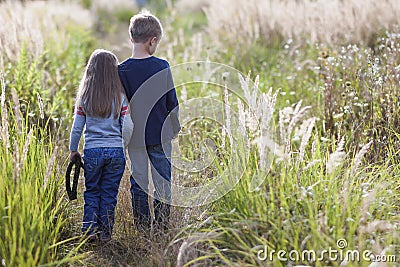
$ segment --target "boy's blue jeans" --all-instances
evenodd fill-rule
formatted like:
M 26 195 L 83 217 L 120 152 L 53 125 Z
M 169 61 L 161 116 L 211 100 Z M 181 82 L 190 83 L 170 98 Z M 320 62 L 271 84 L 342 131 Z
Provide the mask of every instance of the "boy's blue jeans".
M 154 186 L 154 210 L 155 222 L 167 227 L 170 212 L 171 190 L 171 142 L 167 142 L 162 144 L 146 146 L 146 149 L 133 149 L 129 150 L 129 154 L 131 161 L 131 168 L 132 174 L 130 178 L 131 184 L 131 190 L 133 214 L 136 225 L 140 227 L 146 227 L 150 226 L 152 220 L 150 214 L 150 207 L 148 199 L 149 186 L 148 171 L 148 164 L 150 159 L 151 173 Z
M 92 148 L 90 149 L 85 149 L 83 158 L 84 162 L 85 189 L 84 196 L 84 210 L 82 231 L 89 234 L 100 233 L 101 238 L 110 238 L 112 232 L 114 221 L 114 214 L 117 201 L 118 191 L 120 183 L 125 167 L 125 157 L 123 148 Z

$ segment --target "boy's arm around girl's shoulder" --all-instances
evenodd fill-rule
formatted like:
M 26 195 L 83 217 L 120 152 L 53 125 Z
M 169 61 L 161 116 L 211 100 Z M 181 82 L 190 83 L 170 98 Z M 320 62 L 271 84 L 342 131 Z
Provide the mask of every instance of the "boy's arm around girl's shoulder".
M 122 135 L 123 143 L 124 147 L 127 147 L 129 143 L 133 133 L 134 124 L 131 118 L 129 104 L 126 98 L 124 96 L 123 101 L 120 117 L 122 130 Z

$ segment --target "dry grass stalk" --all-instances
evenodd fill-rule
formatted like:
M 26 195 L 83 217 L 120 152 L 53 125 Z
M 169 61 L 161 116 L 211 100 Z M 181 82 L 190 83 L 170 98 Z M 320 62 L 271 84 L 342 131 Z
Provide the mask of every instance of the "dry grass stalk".
M 287 107 L 279 111 L 279 127 L 281 139 L 285 147 L 285 154 L 291 155 L 291 147 L 292 143 L 291 138 L 292 133 L 296 125 L 303 117 L 308 109 L 310 109 L 310 106 L 301 107 L 302 101 L 299 101 L 296 105 L 294 109 L 291 107 Z
M 388 221 L 380 220 L 374 220 L 365 225 L 360 226 L 358 229 L 360 232 L 360 234 L 365 233 L 372 234 L 378 232 L 382 233 L 387 232 L 395 231 L 395 226 Z
M 20 103 L 18 97 L 18 96 L 15 90 L 14 89 L 10 92 L 12 93 L 12 98 L 14 105 L 14 110 L 17 126 L 18 135 L 21 135 L 22 133 L 22 114 L 20 108 Z
M 238 112 L 239 134 L 243 135 L 244 137 L 247 133 L 246 132 L 246 114 L 243 102 L 242 101 L 238 101 Z
M 342 137 L 337 148 L 334 152 L 330 154 L 328 162 L 326 164 L 326 168 L 327 174 L 332 174 L 336 169 L 343 161 L 346 155 L 346 154 L 344 151 L 344 137 Z
M 260 123 L 260 127 L 262 131 L 267 131 L 270 127 L 275 109 L 276 102 L 278 93 L 279 93 L 279 90 L 276 90 L 275 93 L 272 93 L 272 89 L 271 87 L 267 93 L 263 93 L 259 99 L 258 103 L 259 115 L 261 120 Z
M 18 178 L 21 174 L 21 171 L 25 162 L 26 161 L 29 148 L 33 135 L 33 130 L 31 129 L 28 134 L 26 139 L 22 153 L 22 156 L 20 153 L 20 147 L 19 149 L 20 144 L 15 139 L 14 144 L 13 160 L 14 168 L 14 185 L 16 185 Z
M 314 160 L 310 162 L 305 166 L 303 170 L 304 170 L 304 171 L 309 169 L 317 164 L 321 162 L 321 160 L 319 159 L 315 159 L 317 160 Z
M 367 153 L 373 142 L 374 141 L 370 141 L 361 148 L 361 149 L 357 154 L 354 159 L 354 164 L 352 170 L 352 171 L 353 176 L 356 172 L 365 154 Z
M 259 76 L 256 76 L 254 83 L 250 78 L 250 72 L 245 78 L 239 75 L 239 79 L 246 103 L 248 105 L 248 109 L 244 111 L 244 107 L 239 105 L 239 122 L 241 126 L 244 125 L 249 129 L 250 133 L 256 137 L 252 143 L 257 145 L 259 156 L 259 165 L 260 169 L 266 169 L 270 163 L 271 158 L 269 156 L 273 153 L 284 160 L 286 157 L 283 153 L 282 148 L 270 137 L 276 135 L 270 127 L 275 109 L 276 100 L 279 90 L 278 90 L 273 93 L 271 87 L 267 93 L 259 93 Z
M 304 159 L 305 149 L 311 137 L 312 131 L 315 125 L 316 118 L 311 118 L 309 121 L 309 123 L 306 129 L 306 132 L 303 134 L 299 150 L 298 161 L 299 162 L 303 161 Z
M 2 91 L 1 98 L 1 110 L 2 116 L 1 132 L 2 142 L 4 143 L 7 150 L 10 148 L 10 144 L 8 128 L 8 110 L 5 101 L 5 89 L 6 89 L 5 85 L 5 81 L 3 76 L 1 74 L 0 79 Z
M 43 119 L 44 119 L 44 114 L 43 101 L 39 93 L 40 92 L 37 92 L 38 106 L 39 104 L 40 118 Z
M 229 91 L 227 86 L 225 82 L 224 89 L 224 102 L 225 120 L 225 127 L 223 127 L 222 132 L 222 147 L 225 147 L 225 141 L 227 133 L 230 134 L 231 134 L 232 131 L 231 126 L 231 108 L 229 102 Z
M 13 160 L 14 174 L 13 172 L 14 187 L 17 183 L 18 177 L 20 173 L 21 167 L 20 153 L 18 140 L 17 138 L 14 142 Z
M 179 249 L 176 266 L 181 267 L 185 265 L 186 263 L 190 261 L 193 256 L 197 256 L 199 252 L 198 248 L 197 250 L 197 245 L 205 241 L 215 239 L 220 235 L 216 232 L 206 232 L 204 233 L 197 233 L 194 235 L 189 236 L 182 244 Z
M 360 221 L 359 219 L 360 224 L 359 228 L 362 229 L 362 227 L 366 225 L 370 214 L 369 211 L 369 209 L 375 198 L 377 191 L 377 187 L 374 188 L 374 189 L 363 196 L 363 200 L 361 205 L 360 214 Z
M 43 188 L 46 189 L 49 179 L 50 178 L 51 178 L 53 172 L 53 168 L 55 164 L 57 154 L 58 150 L 58 146 L 55 146 L 53 150 L 50 158 L 48 164 L 46 174 L 45 173 Z
M 29 147 L 33 136 L 33 131 L 31 128 L 27 136 L 23 150 L 21 161 L 22 164 L 26 161 L 28 152 L 29 151 Z
M 256 78 L 255 82 L 251 81 L 250 72 L 245 79 L 242 75 L 238 75 L 241 86 L 242 89 L 244 94 L 245 100 L 246 102 L 253 111 L 256 111 L 257 105 L 258 93 L 258 84 L 257 82 L 259 78 L 257 78 L 258 76 Z

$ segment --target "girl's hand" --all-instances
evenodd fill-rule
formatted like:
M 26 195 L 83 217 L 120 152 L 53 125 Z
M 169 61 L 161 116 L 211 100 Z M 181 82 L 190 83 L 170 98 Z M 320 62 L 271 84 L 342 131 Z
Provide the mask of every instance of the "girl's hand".
M 79 152 L 77 151 L 71 151 L 70 156 L 70 162 L 72 162 L 75 157 L 77 157 L 81 158 L 81 156 Z

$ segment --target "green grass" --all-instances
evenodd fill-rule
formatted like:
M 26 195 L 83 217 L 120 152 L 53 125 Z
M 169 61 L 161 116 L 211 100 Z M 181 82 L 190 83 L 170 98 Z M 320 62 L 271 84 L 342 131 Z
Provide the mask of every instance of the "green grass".
M 53 266 L 75 262 L 84 257 L 85 253 L 77 253 L 83 242 L 77 234 L 66 228 L 71 224 L 66 210 L 68 203 L 65 198 L 63 162 L 66 158 L 65 141 L 71 123 L 75 92 L 81 78 L 83 68 L 92 48 L 92 39 L 87 30 L 71 26 L 56 40 L 47 40 L 44 54 L 35 57 L 23 46 L 19 57 L 14 63 L 6 64 L 1 73 L 2 95 L 0 157 L 1 166 L 0 171 L 0 256 L 4 266 Z
M 314 159 L 321 162 L 306 170 L 304 165 L 297 167 L 290 163 L 274 164 L 263 185 L 255 192 L 249 190 L 257 162 L 250 162 L 248 171 L 244 174 L 237 187 L 213 205 L 209 223 L 199 227 L 194 224 L 192 231 L 187 234 L 190 238 L 197 237 L 199 243 L 208 248 L 203 255 L 200 249 L 198 257 L 191 261 L 206 265 L 250 266 L 268 264 L 275 266 L 286 266 L 286 262 L 280 262 L 275 255 L 273 262 L 263 261 L 257 258 L 257 252 L 265 246 L 270 250 L 300 251 L 309 250 L 337 249 L 336 241 L 343 238 L 349 243 L 345 250 L 373 250 L 372 243 L 379 242 L 383 248 L 393 247 L 387 251 L 387 255 L 397 255 L 398 251 L 399 238 L 395 233 L 395 225 L 399 220 L 399 195 L 396 191 L 400 184 L 397 178 L 399 171 L 398 166 L 392 162 L 398 155 L 392 155 L 383 166 L 364 166 L 355 176 L 350 173 L 352 162 L 350 158 L 345 164 L 350 166 L 340 168 L 327 176 L 324 164 L 327 151 L 321 147 Z M 326 262 L 319 262 L 314 266 L 339 265 L 340 261 L 326 259 Z M 368 266 L 369 262 L 364 261 L 351 263 L 350 266 Z M 301 264 L 309 264 L 310 262 L 300 260 L 292 263 Z M 373 226 L 377 223 L 383 227 Z
M 22 117 L 18 101 L 10 103 L 2 102 L 2 108 L 1 112 L 2 122 L 0 149 L 0 159 L 2 167 L 0 171 L 0 257 L 4 266 L 22 266 L 57 265 L 77 260 L 83 256 L 76 253 L 80 245 L 62 255 L 60 248 L 63 243 L 67 242 L 61 234 L 67 222 L 67 218 L 64 213 L 66 204 L 63 192 L 63 181 L 58 172 L 57 159 L 60 148 L 53 144 L 52 136 L 46 134 L 41 128 L 28 124 L 28 116 Z M 14 105 L 14 110 L 8 107 Z M 6 86 L 2 80 L 2 86 Z

